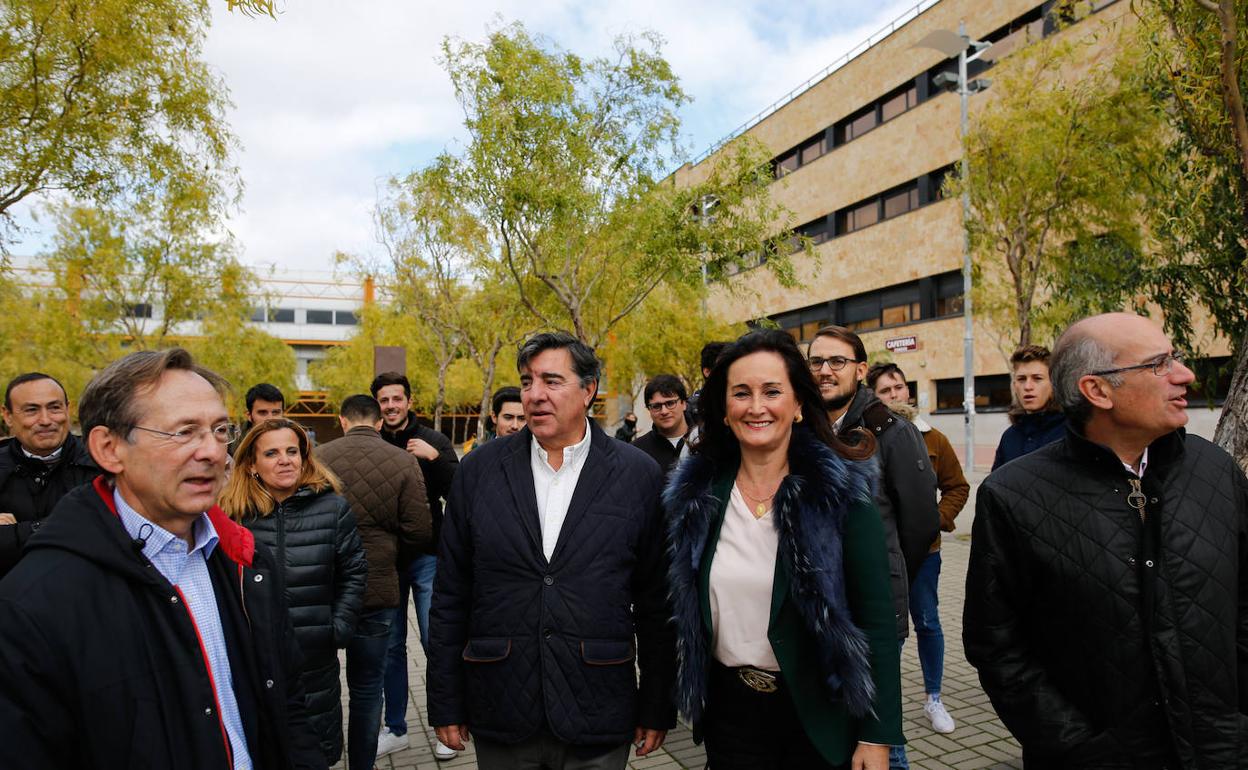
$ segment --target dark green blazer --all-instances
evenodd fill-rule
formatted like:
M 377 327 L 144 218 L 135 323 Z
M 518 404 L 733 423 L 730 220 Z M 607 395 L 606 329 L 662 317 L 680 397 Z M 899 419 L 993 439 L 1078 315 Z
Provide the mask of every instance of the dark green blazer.
M 876 691 L 874 716 L 853 718 L 842 703 L 833 702 L 825 687 L 817 641 L 802 619 L 790 594 L 790 577 L 783 558 L 776 559 L 768 637 L 805 732 L 827 762 L 836 765 L 848 763 L 858 742 L 897 745 L 905 743 L 901 727 L 899 654 L 884 532 L 879 513 L 872 502 L 863 499 L 847 506 L 843 545 L 846 592 L 853 621 L 869 638 L 870 663 Z M 699 570 L 699 599 L 708 649 L 714 649 L 709 594 L 710 571 L 736 472 L 716 478 L 712 491 L 719 504 Z

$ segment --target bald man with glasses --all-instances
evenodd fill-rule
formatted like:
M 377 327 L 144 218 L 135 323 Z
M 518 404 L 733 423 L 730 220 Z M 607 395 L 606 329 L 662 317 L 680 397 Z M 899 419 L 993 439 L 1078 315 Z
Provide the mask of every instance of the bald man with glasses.
M 1066 437 L 995 470 L 978 489 L 963 620 L 966 653 L 1001 719 L 1021 743 L 1027 770 L 1054 768 L 1248 768 L 1248 556 L 1248 479 L 1227 452 L 1185 431 L 1188 387 L 1196 378 L 1158 325 L 1138 315 L 1114 312 L 1074 323 L 1056 342 L 1050 363 L 1055 397 L 1068 418 Z

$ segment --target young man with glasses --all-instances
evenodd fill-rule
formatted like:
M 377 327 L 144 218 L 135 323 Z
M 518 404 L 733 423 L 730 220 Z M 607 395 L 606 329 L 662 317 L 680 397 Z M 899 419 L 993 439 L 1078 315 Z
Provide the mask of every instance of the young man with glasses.
M 653 430 L 632 441 L 633 445 L 650 455 L 664 471 L 666 477 L 680 460 L 689 454 L 687 445 L 689 429 L 686 419 L 687 392 L 684 384 L 677 376 L 670 374 L 655 375 L 644 388 L 644 401 L 653 423 Z
M 1186 393 L 1195 378 L 1158 324 L 1131 313 L 1112 313 L 1078 321 L 1057 340 L 1050 360 L 1054 393 L 1068 420 L 1066 436 L 994 471 L 978 488 L 963 619 L 965 650 L 999 716 L 1022 745 L 1025 767 L 1244 768 L 1248 702 L 1248 478 L 1224 450 L 1182 430 L 1188 419 Z
M 808 363 L 838 435 L 850 444 L 861 440 L 864 432 L 874 437 L 880 477 L 874 500 L 883 520 L 889 554 L 890 572 L 899 646 L 909 634 L 909 589 L 939 532 L 939 516 L 937 504 L 937 479 L 920 432 L 911 422 L 893 412 L 868 388 L 862 385 L 868 370 L 866 349 L 857 334 L 842 326 L 825 326 L 818 330 L 808 349 Z M 890 768 L 909 768 L 903 747 L 897 746 L 890 755 Z
M 227 444 L 237 436 L 221 395 L 227 384 L 217 375 L 196 365 L 185 349 L 133 352 L 100 371 L 83 392 L 79 415 L 88 448 L 105 475 L 68 493 L 28 544 L 22 561 L 0 582 L 0 744 L 0 767 L 48 768 L 89 767 L 104 770 L 140 767 L 215 768 L 325 768 L 324 758 L 308 728 L 298 670 L 301 655 L 290 628 L 280 567 L 247 530 L 229 519 L 215 503 L 224 481 Z
M 68 398 L 62 385 L 49 375 L 37 371 L 16 376 L 6 387 L 2 416 L 12 438 L 0 444 L 0 577 L 4 576 L 19 560 L 23 545 L 40 526 L 57 502 L 70 490 L 89 481 L 99 473 L 83 442 L 69 432 L 70 415 Z

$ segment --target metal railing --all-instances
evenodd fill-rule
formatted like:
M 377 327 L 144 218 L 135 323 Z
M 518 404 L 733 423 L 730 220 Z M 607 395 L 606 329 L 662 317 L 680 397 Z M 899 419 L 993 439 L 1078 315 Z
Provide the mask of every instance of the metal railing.
M 706 149 L 692 161 L 694 166 L 701 163 L 729 142 L 749 130 L 808 90 L 817 83 L 864 53 L 923 12 L 937 4 L 941 0 L 921 0 L 912 7 L 901 14 L 884 27 L 864 40 L 825 68 L 805 81 L 771 104 Z

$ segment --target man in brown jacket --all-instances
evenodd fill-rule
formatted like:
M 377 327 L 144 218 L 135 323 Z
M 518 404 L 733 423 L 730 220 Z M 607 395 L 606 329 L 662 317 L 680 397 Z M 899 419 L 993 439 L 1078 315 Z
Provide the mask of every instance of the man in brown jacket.
M 369 567 L 363 608 L 356 634 L 346 648 L 347 679 L 349 694 L 348 745 L 348 770 L 370 770 L 376 758 L 381 721 L 382 684 L 391 625 L 400 602 L 398 569 L 404 569 L 416 554 L 432 552 L 432 525 L 423 475 L 416 457 L 384 440 L 379 433 L 383 419 L 378 401 L 367 395 L 354 395 L 344 400 L 339 413 L 344 436 L 317 448 L 318 459 L 332 470 L 343 484 L 344 494 L 355 512 Z
M 894 411 L 907 417 L 921 432 L 940 491 L 938 506 L 941 531 L 950 532 L 954 529 L 954 520 L 968 500 L 970 488 L 953 448 L 947 437 L 918 416 L 917 409 L 909 405 L 910 393 L 904 373 L 895 363 L 880 363 L 872 366 L 867 373 L 867 385 Z M 940 538 L 938 534 L 912 583 L 909 601 L 927 697 L 925 712 L 935 732 L 951 733 L 956 725 L 940 699 L 943 672 L 944 638 L 939 618 L 937 588 L 941 565 Z

